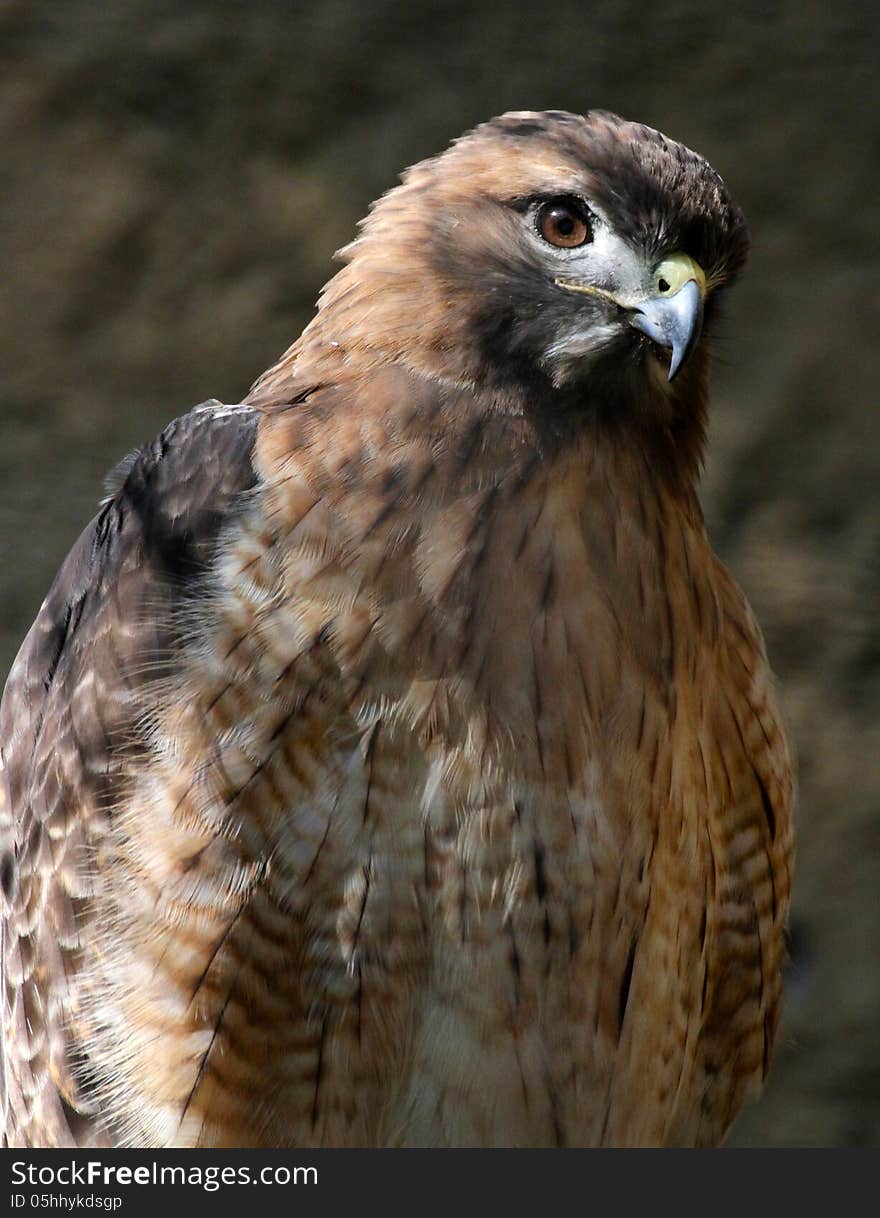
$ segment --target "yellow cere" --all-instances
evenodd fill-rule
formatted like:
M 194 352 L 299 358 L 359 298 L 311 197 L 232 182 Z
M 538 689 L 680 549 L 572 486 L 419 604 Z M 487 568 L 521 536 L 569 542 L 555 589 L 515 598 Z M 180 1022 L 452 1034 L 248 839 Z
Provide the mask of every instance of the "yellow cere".
M 682 253 L 676 253 L 663 260 L 655 269 L 653 279 L 658 295 L 673 295 L 690 280 L 694 280 L 698 285 L 702 296 L 706 292 L 706 275 L 698 263 L 687 255 Z

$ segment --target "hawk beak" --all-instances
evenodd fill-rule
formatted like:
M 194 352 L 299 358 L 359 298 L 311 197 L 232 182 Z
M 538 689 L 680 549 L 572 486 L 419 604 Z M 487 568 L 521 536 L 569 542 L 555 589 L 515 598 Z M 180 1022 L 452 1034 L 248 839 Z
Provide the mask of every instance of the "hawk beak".
M 667 379 L 672 381 L 694 348 L 701 333 L 705 290 L 705 275 L 697 263 L 685 255 L 677 254 L 664 260 L 655 270 L 654 279 L 657 294 L 630 308 L 630 324 L 660 346 L 670 348 L 672 352 Z

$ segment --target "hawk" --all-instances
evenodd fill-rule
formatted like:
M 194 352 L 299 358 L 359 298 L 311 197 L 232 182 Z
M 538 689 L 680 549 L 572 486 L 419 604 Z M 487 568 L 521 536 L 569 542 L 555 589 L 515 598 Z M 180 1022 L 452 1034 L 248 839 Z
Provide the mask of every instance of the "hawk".
M 743 595 L 708 543 L 696 489 L 706 427 L 709 340 L 720 297 L 746 261 L 747 225 L 720 178 L 701 157 L 650 128 L 604 113 L 516 112 L 486 123 L 411 170 L 372 209 L 301 337 L 237 406 L 209 402 L 184 415 L 112 475 L 106 500 L 63 564 L 9 675 L 0 720 L 6 788 L 2 866 L 6 1140 L 12 1145 L 263 1146 L 635 1146 L 716 1144 L 767 1073 L 777 1025 L 792 861 L 792 770 L 759 629 Z

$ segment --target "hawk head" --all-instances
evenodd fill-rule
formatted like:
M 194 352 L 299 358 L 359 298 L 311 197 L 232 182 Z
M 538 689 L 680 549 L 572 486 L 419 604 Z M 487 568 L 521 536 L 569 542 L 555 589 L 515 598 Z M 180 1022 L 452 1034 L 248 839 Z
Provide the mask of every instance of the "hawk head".
M 598 111 L 583 116 L 553 111 L 509 113 L 475 128 L 440 155 L 408 169 L 401 184 L 375 203 L 356 240 L 339 253 L 347 264 L 324 289 L 317 316 L 289 355 L 360 368 L 388 362 L 487 393 L 491 408 L 535 413 L 558 420 L 596 416 L 670 422 L 690 418 L 701 441 L 706 379 L 706 338 L 719 292 L 744 265 L 748 244 L 746 224 L 720 177 L 703 158 L 651 128 Z

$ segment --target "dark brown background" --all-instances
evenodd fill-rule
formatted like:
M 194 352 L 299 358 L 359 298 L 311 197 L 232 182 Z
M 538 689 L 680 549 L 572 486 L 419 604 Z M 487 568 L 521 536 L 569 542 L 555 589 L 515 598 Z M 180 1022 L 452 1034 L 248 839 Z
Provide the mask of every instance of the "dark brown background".
M 233 402 L 299 331 L 355 222 L 402 168 L 475 123 L 508 108 L 609 108 L 659 127 L 705 154 L 726 179 L 752 222 L 751 270 L 732 298 L 717 359 L 711 451 L 703 495 L 714 541 L 744 584 L 763 623 L 800 762 L 799 853 L 786 1019 L 766 1098 L 742 1115 L 731 1142 L 741 1145 L 880 1145 L 880 867 L 880 680 L 877 395 L 879 352 L 880 22 L 873 4 L 788 0 L 767 13 L 763 2 L 561 0 L 479 4 L 333 0 L 307 4 L 65 0 L 0 0 L 0 670 L 5 671 L 63 554 L 94 509 L 105 469 L 177 414 L 210 395 Z

